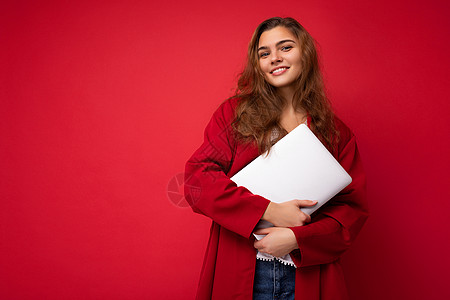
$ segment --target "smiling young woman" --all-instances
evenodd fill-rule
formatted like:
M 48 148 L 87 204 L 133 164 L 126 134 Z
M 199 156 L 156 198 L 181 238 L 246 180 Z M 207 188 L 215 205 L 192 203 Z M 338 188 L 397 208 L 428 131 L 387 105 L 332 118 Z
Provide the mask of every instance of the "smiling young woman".
M 340 264 L 340 256 L 350 245 L 368 217 L 368 212 L 365 197 L 365 179 L 354 135 L 347 126 L 334 115 L 325 94 L 314 41 L 307 31 L 293 18 L 272 18 L 263 22 L 257 27 L 249 44 L 247 64 L 238 81 L 237 94 L 221 104 L 206 127 L 204 142 L 186 163 L 185 197 L 195 212 L 203 214 L 212 219 L 210 237 L 206 252 L 196 299 L 347 299 L 347 294 Z M 301 123 L 306 123 L 352 177 L 353 182 L 310 217 L 298 208 L 316 205 L 309 199 L 287 199 L 285 203 L 278 204 L 236 185 L 230 178 L 260 154 L 271 149 L 272 145 Z M 275 227 L 261 229 L 257 226 L 260 220 L 270 221 Z M 266 234 L 262 240 L 256 241 L 251 233 Z
M 302 108 L 298 108 L 296 112 L 292 105 L 292 101 L 295 90 L 295 84 L 301 74 L 302 69 L 300 41 L 287 27 L 278 26 L 262 33 L 259 39 L 258 55 L 259 59 L 259 67 L 266 81 L 271 85 L 276 88 L 278 93 L 285 99 L 286 104 L 281 113 L 279 122 L 282 128 L 289 132 L 300 124 L 306 120 L 306 111 Z

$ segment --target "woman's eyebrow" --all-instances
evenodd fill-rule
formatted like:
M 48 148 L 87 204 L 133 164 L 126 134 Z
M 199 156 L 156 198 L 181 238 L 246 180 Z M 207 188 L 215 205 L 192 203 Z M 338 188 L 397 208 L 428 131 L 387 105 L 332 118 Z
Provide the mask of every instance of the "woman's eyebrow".
M 295 43 L 295 41 L 288 39 L 284 39 L 286 40 L 282 40 L 276 43 L 276 46 L 280 46 L 279 45 L 287 42 L 291 42 Z M 258 51 L 266 49 L 268 49 L 268 47 L 267 46 L 264 46 L 260 47 L 256 50 Z

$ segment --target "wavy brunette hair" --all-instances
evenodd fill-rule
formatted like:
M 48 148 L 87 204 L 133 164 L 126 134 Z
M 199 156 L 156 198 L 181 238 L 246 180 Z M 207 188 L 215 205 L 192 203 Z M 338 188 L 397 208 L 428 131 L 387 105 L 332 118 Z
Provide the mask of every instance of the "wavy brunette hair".
M 238 139 L 248 142 L 255 142 L 260 152 L 270 151 L 271 146 L 288 133 L 280 124 L 281 113 L 287 102 L 277 92 L 275 88 L 266 81 L 259 65 L 259 59 L 257 51 L 260 38 L 263 32 L 267 31 L 279 26 L 287 28 L 300 41 L 302 71 L 295 84 L 295 91 L 292 103 L 296 111 L 305 110 L 311 119 L 311 129 L 327 148 L 334 149 L 338 136 L 334 123 L 334 115 L 329 102 L 326 96 L 314 40 L 301 24 L 292 18 L 285 18 L 275 17 L 263 21 L 256 29 L 249 44 L 247 62 L 243 71 L 239 76 L 236 92 L 232 98 L 239 98 L 235 118 L 232 125 Z

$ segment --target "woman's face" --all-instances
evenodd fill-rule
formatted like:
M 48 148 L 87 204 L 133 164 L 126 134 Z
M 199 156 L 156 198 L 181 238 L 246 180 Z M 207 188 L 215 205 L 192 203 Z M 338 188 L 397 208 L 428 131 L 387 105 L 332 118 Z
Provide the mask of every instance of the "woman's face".
M 299 78 L 302 70 L 300 43 L 292 32 L 284 26 L 278 26 L 261 34 L 258 47 L 258 54 L 259 66 L 263 73 L 266 81 L 277 89 L 293 89 L 295 81 Z

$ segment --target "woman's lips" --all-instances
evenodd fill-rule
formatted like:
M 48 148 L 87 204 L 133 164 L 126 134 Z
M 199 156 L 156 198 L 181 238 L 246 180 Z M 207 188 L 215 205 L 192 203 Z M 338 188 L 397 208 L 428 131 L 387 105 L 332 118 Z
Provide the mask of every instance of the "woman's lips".
M 287 67 L 279 67 L 271 71 L 271 74 L 275 76 L 281 75 L 285 73 L 289 68 Z

